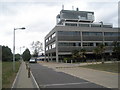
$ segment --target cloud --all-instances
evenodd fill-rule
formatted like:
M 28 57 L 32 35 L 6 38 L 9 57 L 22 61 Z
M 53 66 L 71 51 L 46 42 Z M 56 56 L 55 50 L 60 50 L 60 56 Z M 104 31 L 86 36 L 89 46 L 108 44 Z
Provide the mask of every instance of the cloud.
M 117 21 L 116 20 L 118 19 L 116 19 L 118 16 L 118 8 L 117 4 L 119 3 L 116 2 L 89 2 L 88 5 L 87 10 L 94 11 L 95 18 L 95 22 L 98 22 L 103 21 L 105 23 L 112 23 L 113 25 L 113 26 L 117 27 L 116 23 Z
M 28 48 L 30 48 L 30 43 L 32 43 L 32 41 L 36 41 L 38 40 L 44 43 L 44 38 L 48 33 L 48 32 L 52 30 L 56 24 L 56 15 L 59 14 L 60 10 L 62 9 L 62 5 L 64 5 L 64 9 L 71 10 L 73 5 L 75 10 L 78 7 L 80 11 L 91 11 L 95 12 L 95 15 L 96 21 L 101 21 L 115 24 L 116 27 L 117 25 L 117 4 L 117 0 L 116 1 L 112 0 L 99 0 L 101 1 L 93 0 L 53 0 L 55 1 L 51 0 L 0 0 L 0 27 L 1 31 L 0 36 L 1 36 L 0 41 L 1 45 L 8 45 L 12 50 L 13 46 L 13 29 L 15 28 L 22 27 L 26 27 L 26 29 L 25 31 L 21 31 L 21 30 L 16 31 L 16 53 L 19 53 L 20 51 L 19 47 L 25 46 Z

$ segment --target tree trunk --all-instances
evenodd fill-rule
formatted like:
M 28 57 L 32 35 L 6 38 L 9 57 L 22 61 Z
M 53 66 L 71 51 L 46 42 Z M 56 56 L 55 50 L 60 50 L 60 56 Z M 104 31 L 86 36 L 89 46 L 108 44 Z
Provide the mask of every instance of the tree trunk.
M 102 64 L 104 64 L 104 54 L 103 53 L 101 54 L 102 60 Z

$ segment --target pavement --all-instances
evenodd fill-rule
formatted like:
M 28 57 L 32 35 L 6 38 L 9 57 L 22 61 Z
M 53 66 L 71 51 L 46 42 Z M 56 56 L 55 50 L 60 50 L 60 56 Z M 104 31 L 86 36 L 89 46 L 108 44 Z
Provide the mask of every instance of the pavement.
M 91 82 L 95 83 L 99 85 L 101 85 L 108 88 L 118 88 L 119 85 L 120 87 L 120 85 L 117 84 L 119 84 L 118 81 L 119 78 L 117 77 L 120 77 L 117 73 L 113 73 L 104 71 L 95 70 L 86 68 L 79 67 L 77 66 L 87 65 L 87 63 L 83 63 L 82 65 L 82 63 L 78 64 L 62 63 L 46 62 L 39 62 L 41 65 L 54 69 L 54 70 L 59 72 L 63 72 L 70 75 L 80 78 L 84 79 Z M 108 62 L 106 63 L 110 63 L 112 62 Z M 91 64 L 93 63 L 88 63 Z M 96 64 L 95 62 L 94 64 Z
M 37 88 L 36 82 L 35 81 L 33 76 L 32 78 L 32 74 L 29 79 L 28 77 L 28 69 L 27 71 L 25 63 L 23 60 L 22 63 L 17 74 L 12 86 L 12 88 Z

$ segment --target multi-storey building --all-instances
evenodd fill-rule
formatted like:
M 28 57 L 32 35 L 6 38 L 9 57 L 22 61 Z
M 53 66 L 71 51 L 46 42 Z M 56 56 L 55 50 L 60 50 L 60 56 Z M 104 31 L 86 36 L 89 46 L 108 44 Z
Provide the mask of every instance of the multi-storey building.
M 112 45 L 113 41 L 118 41 L 118 30 L 117 28 L 113 28 L 112 24 L 106 24 L 102 22 L 95 23 L 94 20 L 94 12 L 80 11 L 77 8 L 76 12 L 75 10 L 62 10 L 61 9 L 60 14 L 58 14 L 56 18 L 57 22 L 56 26 L 46 35 L 45 40 L 45 50 L 46 60 L 50 61 L 54 61 L 58 62 L 62 60 L 63 60 L 64 57 L 69 57 L 72 55 L 72 51 L 75 50 L 79 50 L 82 48 L 86 49 L 87 52 L 86 53 L 88 56 L 93 54 L 93 49 L 100 44 L 104 44 L 106 47 L 105 53 L 112 53 L 112 49 L 113 47 Z

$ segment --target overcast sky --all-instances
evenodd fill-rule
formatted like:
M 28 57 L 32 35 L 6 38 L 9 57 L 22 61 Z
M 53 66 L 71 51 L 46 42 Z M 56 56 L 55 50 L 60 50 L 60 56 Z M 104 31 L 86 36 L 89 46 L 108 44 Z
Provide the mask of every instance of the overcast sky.
M 102 21 L 105 23 L 112 23 L 114 27 L 118 27 L 118 1 L 120 0 L 0 0 L 0 31 L 1 29 L 0 36 L 0 45 L 2 45 L 9 46 L 13 51 L 13 29 L 15 28 L 19 28 L 24 27 L 27 29 L 23 30 L 17 30 L 15 31 L 16 37 L 16 53 L 20 53 L 20 47 L 26 46 L 25 47 L 30 49 L 32 41 L 39 41 L 43 43 L 44 43 L 44 38 L 49 32 L 50 31 L 55 27 L 56 23 L 56 15 L 59 14 L 60 10 L 62 9 L 62 5 L 64 5 L 64 9 L 67 10 L 72 10 L 72 7 L 73 5 L 75 10 L 78 7 L 80 11 L 93 11 L 95 16 L 95 22 L 99 22 Z M 23 52 L 25 48 L 22 48 L 22 52 Z

